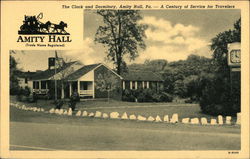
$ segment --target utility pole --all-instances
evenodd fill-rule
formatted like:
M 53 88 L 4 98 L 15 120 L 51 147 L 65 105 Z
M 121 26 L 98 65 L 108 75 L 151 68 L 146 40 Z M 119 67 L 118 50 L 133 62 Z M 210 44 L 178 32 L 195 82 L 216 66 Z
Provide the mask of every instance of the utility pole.
M 55 84 L 55 102 L 57 99 L 57 82 L 55 76 L 57 72 L 56 67 L 56 65 L 57 61 L 56 63 L 57 59 L 57 51 L 55 51 L 55 58 L 54 71 L 54 78 L 55 82 L 54 80 Z

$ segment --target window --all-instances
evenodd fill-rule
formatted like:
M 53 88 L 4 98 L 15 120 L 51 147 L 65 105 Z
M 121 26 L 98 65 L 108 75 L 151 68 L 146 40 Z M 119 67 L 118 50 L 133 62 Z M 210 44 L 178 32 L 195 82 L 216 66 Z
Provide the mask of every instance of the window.
M 147 81 L 143 81 L 144 85 L 144 89 L 148 88 L 147 87 Z
M 138 89 L 142 89 L 142 81 L 138 81 L 137 84 Z
M 39 89 L 39 81 L 33 81 L 33 89 Z
M 26 77 L 25 79 L 25 83 L 27 84 L 28 83 L 28 79 Z
M 125 81 L 125 89 L 130 89 L 130 81 Z
M 46 89 L 46 81 L 41 81 L 41 89 Z
M 81 81 L 80 84 L 80 90 L 88 90 L 88 82 Z
M 135 81 L 132 81 L 132 89 L 135 89 Z

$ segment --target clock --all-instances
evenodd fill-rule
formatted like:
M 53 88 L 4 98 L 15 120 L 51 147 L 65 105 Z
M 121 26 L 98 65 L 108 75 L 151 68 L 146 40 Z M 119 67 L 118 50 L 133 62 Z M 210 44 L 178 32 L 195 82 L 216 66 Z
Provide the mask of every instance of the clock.
M 240 67 L 241 63 L 241 43 L 237 42 L 232 43 L 228 44 L 228 56 L 227 54 L 228 60 L 228 65 L 231 67 Z
M 240 54 L 241 53 L 239 49 L 237 50 L 231 50 L 230 55 L 230 62 L 236 64 L 240 63 L 239 64 L 241 63 L 241 59 Z

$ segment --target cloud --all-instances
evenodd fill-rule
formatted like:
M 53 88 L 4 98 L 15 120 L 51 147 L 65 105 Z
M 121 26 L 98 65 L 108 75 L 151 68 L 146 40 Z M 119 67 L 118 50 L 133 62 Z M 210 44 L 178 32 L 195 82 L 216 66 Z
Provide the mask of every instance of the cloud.
M 91 37 L 86 37 L 83 41 L 83 48 L 80 50 L 71 50 L 66 52 L 66 56 L 67 56 L 73 60 L 77 60 L 81 62 L 85 65 L 89 64 L 98 63 L 103 61 L 103 57 L 105 56 L 104 52 L 98 52 L 95 50 L 93 49 L 97 46 L 96 45 Z
M 207 42 L 203 39 L 198 36 L 199 34 L 200 28 L 192 25 L 185 25 L 178 23 L 174 25 L 169 21 L 165 19 L 161 18 L 157 18 L 152 16 L 146 16 L 139 22 L 148 25 L 148 29 L 145 31 L 147 38 L 146 42 L 147 46 L 146 50 L 142 52 L 135 62 L 142 62 L 146 59 L 165 59 L 169 61 L 174 61 L 182 59 L 186 59 L 188 55 L 193 54 L 202 54 L 198 52 L 205 49 L 203 48 L 207 47 Z

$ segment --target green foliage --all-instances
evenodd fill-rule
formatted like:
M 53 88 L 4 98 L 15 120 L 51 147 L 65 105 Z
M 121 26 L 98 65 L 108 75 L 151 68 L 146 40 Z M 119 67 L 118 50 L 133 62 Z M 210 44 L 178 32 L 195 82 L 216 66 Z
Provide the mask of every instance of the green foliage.
M 18 70 L 17 65 L 18 64 L 15 59 L 11 54 L 15 53 L 16 52 L 11 52 L 10 57 L 9 67 L 10 69 L 10 94 L 13 95 L 17 95 L 19 93 L 20 89 L 18 82 L 18 78 L 17 75 L 20 71 Z
M 125 89 L 123 92 L 123 98 L 121 98 L 125 101 L 134 102 L 138 101 L 136 102 L 170 102 L 174 99 L 173 98 L 170 94 L 163 92 L 158 92 L 152 89 L 143 89 L 131 90 Z
M 211 48 L 213 51 L 213 63 L 216 68 L 215 71 L 214 77 L 208 81 L 206 86 L 202 90 L 202 94 L 201 98 L 200 103 L 201 110 L 205 113 L 216 115 L 220 114 L 229 115 L 234 115 L 240 111 L 240 73 L 236 73 L 238 74 L 236 79 L 233 78 L 233 72 L 230 78 L 230 71 L 227 62 L 227 54 L 228 52 L 227 47 L 229 43 L 236 42 L 241 42 L 241 19 L 238 19 L 234 25 L 234 29 L 226 31 L 219 33 L 216 37 L 212 39 L 212 43 Z
M 25 88 L 19 88 L 17 92 L 16 91 L 17 95 L 16 93 L 17 97 L 18 102 L 19 101 L 28 102 L 31 94 L 31 92 L 29 88 L 29 87 L 26 86 Z
M 210 79 L 210 80 L 205 87 L 202 92 L 201 100 L 200 101 L 200 105 L 202 112 L 209 114 L 216 115 L 222 114 L 223 115 L 236 115 L 237 112 L 240 112 L 240 81 L 236 82 L 233 86 L 230 86 L 230 81 L 222 77 L 216 76 L 214 78 Z
M 97 10 L 98 15 L 102 16 L 104 24 L 98 28 L 95 37 L 95 41 L 100 43 L 107 47 L 107 58 L 112 61 L 117 67 L 117 73 L 120 74 L 122 70 L 122 63 L 124 63 L 123 57 L 126 53 L 133 61 L 138 55 L 138 48 L 145 49 L 146 46 L 143 39 L 145 38 L 145 29 L 148 27 L 145 25 L 137 23 L 143 18 L 140 15 L 138 10 Z
M 95 81 L 96 87 L 97 89 L 103 92 L 108 91 L 113 91 L 117 89 L 118 87 L 118 79 L 117 81 L 116 76 L 114 76 L 112 72 L 109 71 L 104 73 L 99 73 L 97 76 L 96 83 Z
M 234 25 L 234 29 L 232 30 L 225 31 L 216 35 L 217 36 L 212 39 L 211 49 L 213 52 L 213 56 L 214 64 L 217 65 L 217 70 L 215 70 L 219 73 L 222 73 L 226 75 L 224 76 L 229 76 L 229 68 L 227 64 L 227 54 L 228 52 L 227 47 L 229 43 L 237 42 L 241 42 L 241 19 L 240 19 L 236 21 Z
M 55 103 L 55 108 L 57 109 L 61 109 L 61 108 L 63 105 L 64 104 L 64 100 L 60 99 L 58 100 L 56 100 Z
M 189 55 L 187 59 L 185 60 L 181 60 L 173 62 L 168 62 L 165 60 L 157 59 L 159 60 L 147 60 L 142 64 L 133 64 L 129 66 L 129 69 L 140 70 L 147 70 L 156 71 L 162 75 L 162 79 L 164 79 L 164 89 L 163 91 L 173 95 L 178 96 L 182 98 L 189 98 L 193 100 L 194 101 L 198 101 L 201 93 L 200 89 L 200 85 L 199 83 L 203 75 L 201 74 L 210 74 L 214 72 L 215 68 L 215 67 L 212 63 L 212 59 L 207 58 L 205 57 L 194 55 Z

